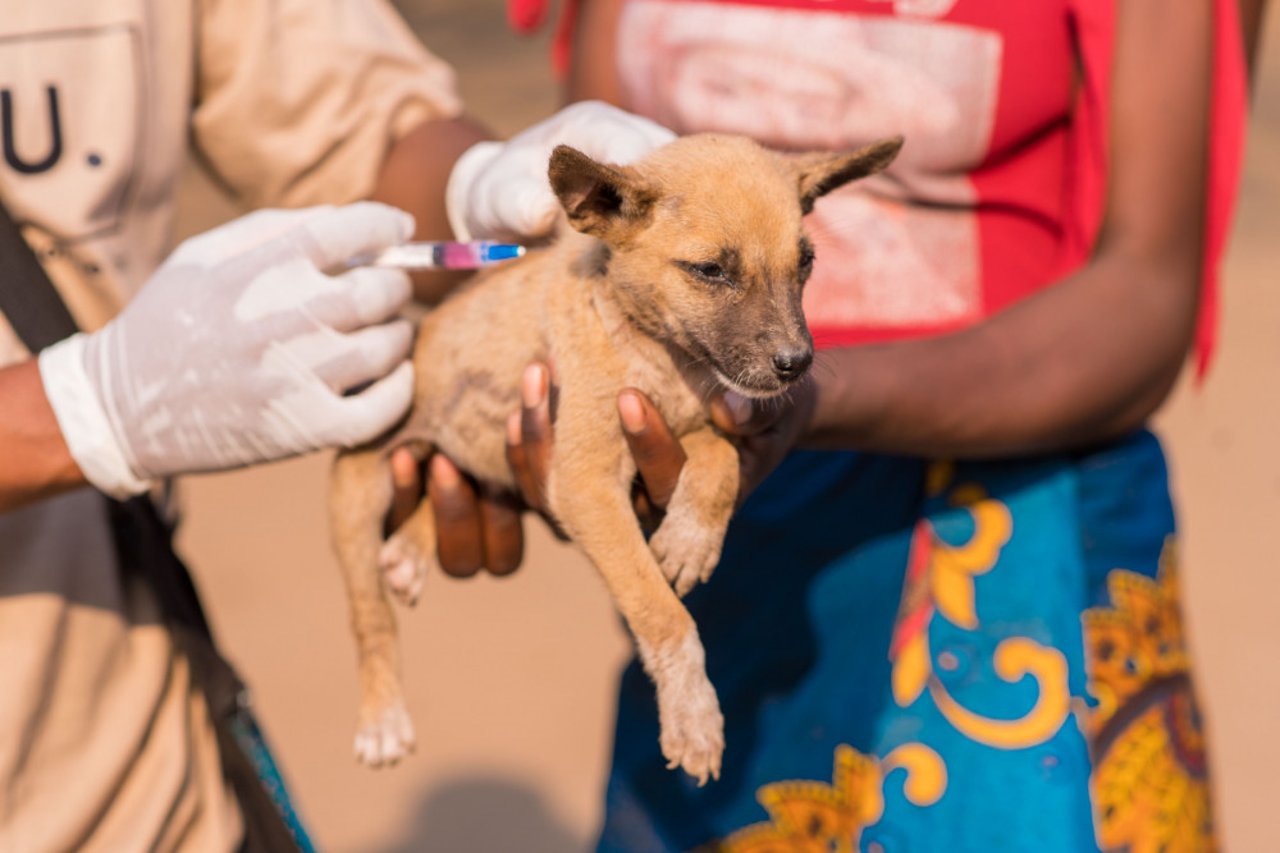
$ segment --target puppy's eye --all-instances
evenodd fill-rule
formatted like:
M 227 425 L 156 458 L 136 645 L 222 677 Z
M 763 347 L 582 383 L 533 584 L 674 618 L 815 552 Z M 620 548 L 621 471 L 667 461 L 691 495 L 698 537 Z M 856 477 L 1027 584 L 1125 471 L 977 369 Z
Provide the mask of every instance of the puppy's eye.
M 807 241 L 801 244 L 799 258 L 797 273 L 798 280 L 802 284 L 806 282 L 812 273 L 815 257 L 814 248 Z
M 677 261 L 677 265 L 694 276 L 710 283 L 732 286 L 732 282 L 724 268 L 720 264 L 713 262 L 697 262 Z

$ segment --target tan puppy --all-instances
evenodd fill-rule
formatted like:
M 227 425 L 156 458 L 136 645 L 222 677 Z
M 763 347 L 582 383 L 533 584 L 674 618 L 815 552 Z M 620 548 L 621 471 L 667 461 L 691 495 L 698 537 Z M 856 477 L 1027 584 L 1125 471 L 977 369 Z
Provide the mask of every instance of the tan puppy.
M 548 175 L 571 225 L 552 246 L 490 271 L 425 318 L 416 345 L 417 403 L 402 428 L 375 445 L 338 455 L 333 474 L 331 509 L 336 548 L 345 573 L 359 653 L 361 691 L 356 753 L 367 764 L 393 763 L 413 746 L 414 735 L 401 695 L 394 619 L 386 592 L 412 605 L 436 551 L 432 515 L 427 500 L 387 542 L 381 528 L 391 500 L 389 449 L 406 443 L 423 456 L 437 449 L 489 487 L 515 488 L 505 455 L 505 422 L 520 405 L 519 378 L 529 361 L 550 361 L 557 373 L 556 440 L 547 487 L 551 512 L 597 567 L 633 634 L 643 663 L 656 684 L 663 755 L 703 783 L 720 772 L 723 722 L 695 625 L 678 597 L 709 577 L 716 564 L 738 490 L 738 459 L 733 445 L 711 427 L 703 403 L 719 387 L 757 398 L 778 395 L 805 374 L 814 353 L 801 308 L 801 292 L 814 258 L 800 221 L 818 196 L 887 166 L 902 144 L 898 138 L 846 153 L 780 155 L 740 137 L 704 135 L 678 139 L 629 168 L 603 165 L 564 145 L 553 152 Z M 648 393 L 679 437 L 688 457 L 660 528 L 646 543 L 629 499 L 636 470 L 616 416 L 616 396 L 626 386 Z

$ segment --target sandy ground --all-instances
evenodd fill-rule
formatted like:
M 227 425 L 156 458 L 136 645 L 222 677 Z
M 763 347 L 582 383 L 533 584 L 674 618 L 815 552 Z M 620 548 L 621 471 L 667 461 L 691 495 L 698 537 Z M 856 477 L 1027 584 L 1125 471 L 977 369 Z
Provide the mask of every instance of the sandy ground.
M 180 542 L 193 562 L 224 645 L 255 686 L 258 706 L 318 842 L 325 850 L 564 853 L 589 847 L 599 818 L 601 788 L 610 740 L 613 684 L 629 645 L 591 568 L 573 551 L 536 530 L 526 567 L 512 579 L 457 582 L 433 576 L 421 605 L 402 619 L 407 689 L 420 740 L 418 755 L 393 771 L 371 772 L 355 766 L 350 750 L 356 692 L 353 652 L 337 568 L 329 552 L 324 519 L 325 456 L 245 472 L 187 480 L 188 518 Z M 1186 382 L 1157 421 L 1169 448 L 1183 523 L 1186 594 L 1201 684 L 1208 707 L 1221 820 L 1228 850 L 1280 850 L 1279 790 L 1280 622 L 1271 606 L 1280 598 L 1280 570 L 1265 531 L 1280 522 L 1280 394 L 1276 393 L 1280 352 L 1280 16 L 1274 14 L 1260 76 L 1244 189 L 1226 271 L 1224 344 L 1210 383 L 1196 390 Z M 407 0 L 399 5 L 427 43 L 456 64 L 472 111 L 506 134 L 553 110 L 557 96 L 545 60 L 545 40 L 522 40 L 505 33 L 499 0 Z M 183 230 L 206 227 L 232 211 L 197 175 L 185 195 Z

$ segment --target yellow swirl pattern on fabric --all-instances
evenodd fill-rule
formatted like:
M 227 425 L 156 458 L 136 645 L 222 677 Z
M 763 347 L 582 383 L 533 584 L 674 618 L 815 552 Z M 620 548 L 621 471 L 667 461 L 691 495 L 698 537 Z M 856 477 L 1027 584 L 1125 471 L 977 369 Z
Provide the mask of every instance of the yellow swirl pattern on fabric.
M 926 686 L 939 710 L 956 729 L 972 740 L 1002 749 L 1024 748 L 1043 742 L 1055 734 L 1068 716 L 1070 704 L 1066 658 L 1061 652 L 1020 636 L 1005 639 L 997 646 L 991 662 L 998 677 L 1013 684 L 1029 674 L 1036 679 L 1040 695 L 1027 715 L 1011 721 L 983 717 L 960 705 L 935 676 L 927 632 L 934 611 L 959 628 L 971 631 L 979 629 L 975 578 L 994 569 L 1013 532 L 1012 514 L 1004 503 L 989 496 L 983 487 L 975 483 L 955 484 L 947 498 L 952 506 L 966 508 L 973 518 L 974 531 L 967 542 L 952 546 L 941 538 L 927 519 L 921 521 L 928 550 L 928 564 L 925 576 L 931 610 L 918 632 L 906 638 L 895 654 L 890 685 L 894 699 L 900 707 L 908 707 L 922 695 Z M 936 463 L 926 473 L 926 488 L 934 497 L 944 494 L 955 468 L 947 463 Z
M 998 676 L 1005 681 L 1015 683 L 1029 674 L 1036 679 L 1040 691 L 1035 706 L 1023 717 L 1013 720 L 1000 720 L 984 717 L 969 711 L 953 699 L 936 679 L 930 679 L 930 693 L 941 713 L 959 731 L 971 739 L 1001 749 L 1025 748 L 1049 740 L 1061 727 L 1069 713 L 1070 697 L 1067 685 L 1067 660 L 1060 650 L 1044 646 L 1024 637 L 1013 637 L 999 644 L 993 657 L 993 666 Z
M 971 630 L 978 628 L 974 578 L 992 570 L 1012 533 L 1012 520 L 1008 508 L 1000 501 L 989 498 L 980 485 L 967 483 L 956 487 L 948 500 L 952 505 L 966 507 L 973 518 L 974 531 L 968 542 L 961 545 L 952 545 L 942 540 L 927 519 L 920 522 L 928 542 L 929 564 L 925 574 L 929 605 L 955 625 Z M 926 629 L 908 638 L 895 656 L 892 672 L 892 690 L 895 701 L 900 707 L 907 707 L 922 694 L 932 669 Z M 940 462 L 931 465 L 926 475 L 927 491 L 936 496 L 943 492 L 954 474 L 954 465 Z
M 886 775 L 896 768 L 905 768 L 908 774 L 903 789 L 905 796 L 912 804 L 923 807 L 935 804 L 944 793 L 947 785 L 947 771 L 942 759 L 935 751 L 920 743 L 908 743 L 898 747 L 889 753 L 881 763 L 882 770 Z
M 1012 520 L 1008 509 L 1002 502 L 989 498 L 984 490 L 976 484 L 965 484 L 954 488 L 950 501 L 953 505 L 967 507 L 974 520 L 974 533 L 968 542 L 959 546 L 948 545 L 935 535 L 933 557 L 930 569 L 930 584 L 937 610 L 954 625 L 971 630 L 978 628 L 975 599 L 974 577 L 989 572 L 995 565 L 1003 548 L 1012 534 Z

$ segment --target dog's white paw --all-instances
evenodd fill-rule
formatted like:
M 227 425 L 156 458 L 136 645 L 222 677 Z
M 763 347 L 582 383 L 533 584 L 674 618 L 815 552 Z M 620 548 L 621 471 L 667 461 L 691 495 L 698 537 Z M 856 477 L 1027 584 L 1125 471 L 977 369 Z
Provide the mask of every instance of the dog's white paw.
M 658 698 L 661 734 L 660 745 L 669 770 L 679 767 L 698 780 L 699 787 L 706 784 L 708 778 L 719 779 L 724 744 L 723 719 L 714 688 L 703 673 L 696 678 L 690 678 L 681 684 L 658 690 Z
M 668 513 L 650 540 L 649 545 L 666 578 L 672 585 L 679 596 L 684 597 L 698 582 L 707 582 L 719 561 L 723 540 L 723 534 L 708 528 L 693 518 L 691 513 L 676 513 Z
M 415 749 L 416 741 L 414 729 L 403 700 L 395 700 L 378 710 L 362 711 L 354 743 L 355 756 L 361 763 L 374 768 L 385 765 L 392 766 Z
M 429 559 L 413 541 L 396 533 L 382 545 L 378 558 L 378 566 L 389 592 L 406 606 L 414 606 L 421 595 L 429 566 Z

